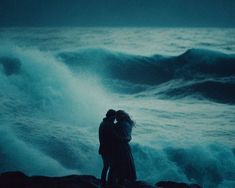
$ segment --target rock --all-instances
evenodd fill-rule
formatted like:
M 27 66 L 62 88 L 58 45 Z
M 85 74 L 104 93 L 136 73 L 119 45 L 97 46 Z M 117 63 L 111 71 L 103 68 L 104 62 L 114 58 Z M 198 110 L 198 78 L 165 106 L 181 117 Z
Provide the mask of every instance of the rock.
M 61 177 L 55 177 L 37 176 L 33 176 L 29 177 L 20 172 L 9 172 L 1 174 L 0 179 L 0 187 L 3 188 L 98 188 L 100 183 L 100 180 L 92 176 L 86 175 L 73 175 Z
M 5 172 L 7 173 L 2 173 L 0 177 L 0 187 L 3 188 L 23 188 L 27 185 L 28 177 L 24 174 L 21 172 Z
M 154 185 L 158 188 L 200 188 L 202 187 L 196 184 L 193 184 L 179 183 L 171 181 L 161 181 L 157 183 Z
M 100 180 L 93 176 L 89 175 L 72 175 L 60 177 L 35 176 L 27 176 L 21 172 L 5 172 L 7 173 L 2 173 L 0 176 L 0 188 L 100 188 Z M 134 182 L 127 182 L 125 185 L 121 186 L 110 186 L 105 188 L 161 188 L 202 188 L 199 186 L 194 184 L 190 185 L 183 183 L 179 183 L 168 181 L 164 181 L 158 182 L 155 186 L 151 185 L 146 182 L 142 181 L 138 181 Z

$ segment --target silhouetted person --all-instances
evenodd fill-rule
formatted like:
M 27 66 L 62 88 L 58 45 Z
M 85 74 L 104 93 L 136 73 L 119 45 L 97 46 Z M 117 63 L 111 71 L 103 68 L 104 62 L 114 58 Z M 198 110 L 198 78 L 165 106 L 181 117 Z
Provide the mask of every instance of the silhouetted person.
M 116 111 L 111 109 L 106 113 L 106 116 L 101 123 L 99 129 L 99 143 L 100 141 L 99 153 L 102 157 L 103 163 L 103 167 L 101 175 L 101 185 L 104 186 L 106 185 L 106 181 L 107 171 L 109 170 L 111 162 L 111 160 L 113 152 L 112 150 L 113 148 L 112 139 L 113 141 L 112 133 L 114 126 L 114 122 L 116 114 Z
M 113 136 L 115 140 L 114 145 L 114 151 L 110 170 L 113 176 L 112 181 L 116 182 L 119 184 L 123 184 L 127 181 L 135 181 L 136 179 L 136 171 L 131 149 L 129 143 L 131 139 L 131 134 L 134 123 L 126 112 L 119 109 L 116 113 L 116 118 L 117 122 L 114 128 Z

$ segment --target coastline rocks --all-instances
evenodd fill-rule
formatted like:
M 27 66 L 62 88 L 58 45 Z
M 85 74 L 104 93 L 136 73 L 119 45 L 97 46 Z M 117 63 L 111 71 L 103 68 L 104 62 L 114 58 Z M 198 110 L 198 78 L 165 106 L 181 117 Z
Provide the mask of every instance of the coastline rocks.
M 154 185 L 158 188 L 200 188 L 202 187 L 196 184 L 190 184 L 182 183 L 178 183 L 171 181 L 161 181 L 157 183 Z
M 35 176 L 26 176 L 24 173 L 16 171 L 18 172 L 6 172 L 1 174 L 0 177 L 0 187 L 3 188 L 100 188 L 100 180 L 90 175 L 72 175 L 60 177 Z M 179 183 L 167 181 L 163 181 L 159 182 L 154 186 L 151 185 L 143 181 L 135 181 L 137 182 L 132 182 L 128 183 L 123 186 L 110 186 L 106 188 L 202 188 L 198 185 L 192 184 L 193 185 L 188 185 L 184 183 Z

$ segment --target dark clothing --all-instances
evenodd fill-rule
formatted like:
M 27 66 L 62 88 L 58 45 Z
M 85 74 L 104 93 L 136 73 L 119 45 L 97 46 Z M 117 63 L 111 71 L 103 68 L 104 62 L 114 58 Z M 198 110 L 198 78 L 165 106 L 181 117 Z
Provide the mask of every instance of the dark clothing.
M 114 127 L 114 123 L 112 120 L 105 118 L 104 118 L 99 128 L 99 143 L 100 141 L 99 153 L 102 157 L 103 163 L 103 167 L 101 175 L 101 184 L 104 185 L 106 184 L 106 180 L 107 172 L 109 169 L 111 164 L 111 160 L 113 153 L 113 144 L 112 139 L 113 141 L 112 132 Z
M 104 118 L 100 125 L 99 130 L 99 143 L 100 141 L 99 154 L 102 155 L 106 155 L 110 156 L 112 153 L 113 146 L 112 143 L 113 138 L 112 136 L 112 132 L 114 127 L 114 123 L 113 121 L 106 118 Z
M 110 157 L 106 156 L 107 155 L 102 155 L 103 165 L 103 167 L 101 175 L 101 184 L 104 185 L 106 184 L 106 179 L 107 173 L 110 167 L 110 159 L 111 161 Z
M 136 179 L 136 171 L 134 161 L 132 154 L 131 148 L 129 144 L 130 139 L 131 141 L 131 136 L 132 126 L 131 124 L 125 121 L 121 121 L 123 122 L 118 122 L 114 129 L 115 147 L 114 155 L 111 166 L 111 171 L 114 171 L 116 175 L 119 182 L 120 183 L 125 183 L 123 182 L 127 180 L 130 181 L 135 181 Z

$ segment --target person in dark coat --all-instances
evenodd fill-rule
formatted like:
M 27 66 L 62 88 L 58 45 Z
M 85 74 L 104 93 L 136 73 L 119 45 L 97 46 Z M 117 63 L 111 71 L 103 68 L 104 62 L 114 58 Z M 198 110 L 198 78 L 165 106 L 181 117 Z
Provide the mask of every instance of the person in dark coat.
M 131 140 L 131 134 L 134 123 L 126 112 L 122 110 L 118 110 L 116 113 L 116 118 L 117 122 L 114 128 L 113 136 L 115 140 L 115 148 L 111 166 L 111 172 L 116 175 L 113 175 L 113 179 L 117 179 L 115 181 L 119 184 L 125 184 L 126 181 L 135 181 L 136 179 L 136 171 L 134 161 L 132 154 L 131 148 L 129 144 Z
M 112 152 L 113 146 L 112 141 L 113 139 L 112 134 L 114 126 L 114 122 L 116 114 L 116 111 L 112 109 L 111 109 L 107 111 L 106 116 L 101 123 L 99 129 L 99 143 L 100 141 L 99 153 L 102 157 L 103 163 L 103 167 L 101 175 L 101 185 L 104 186 L 106 185 L 106 179 L 107 173 L 110 167 L 113 151 Z

